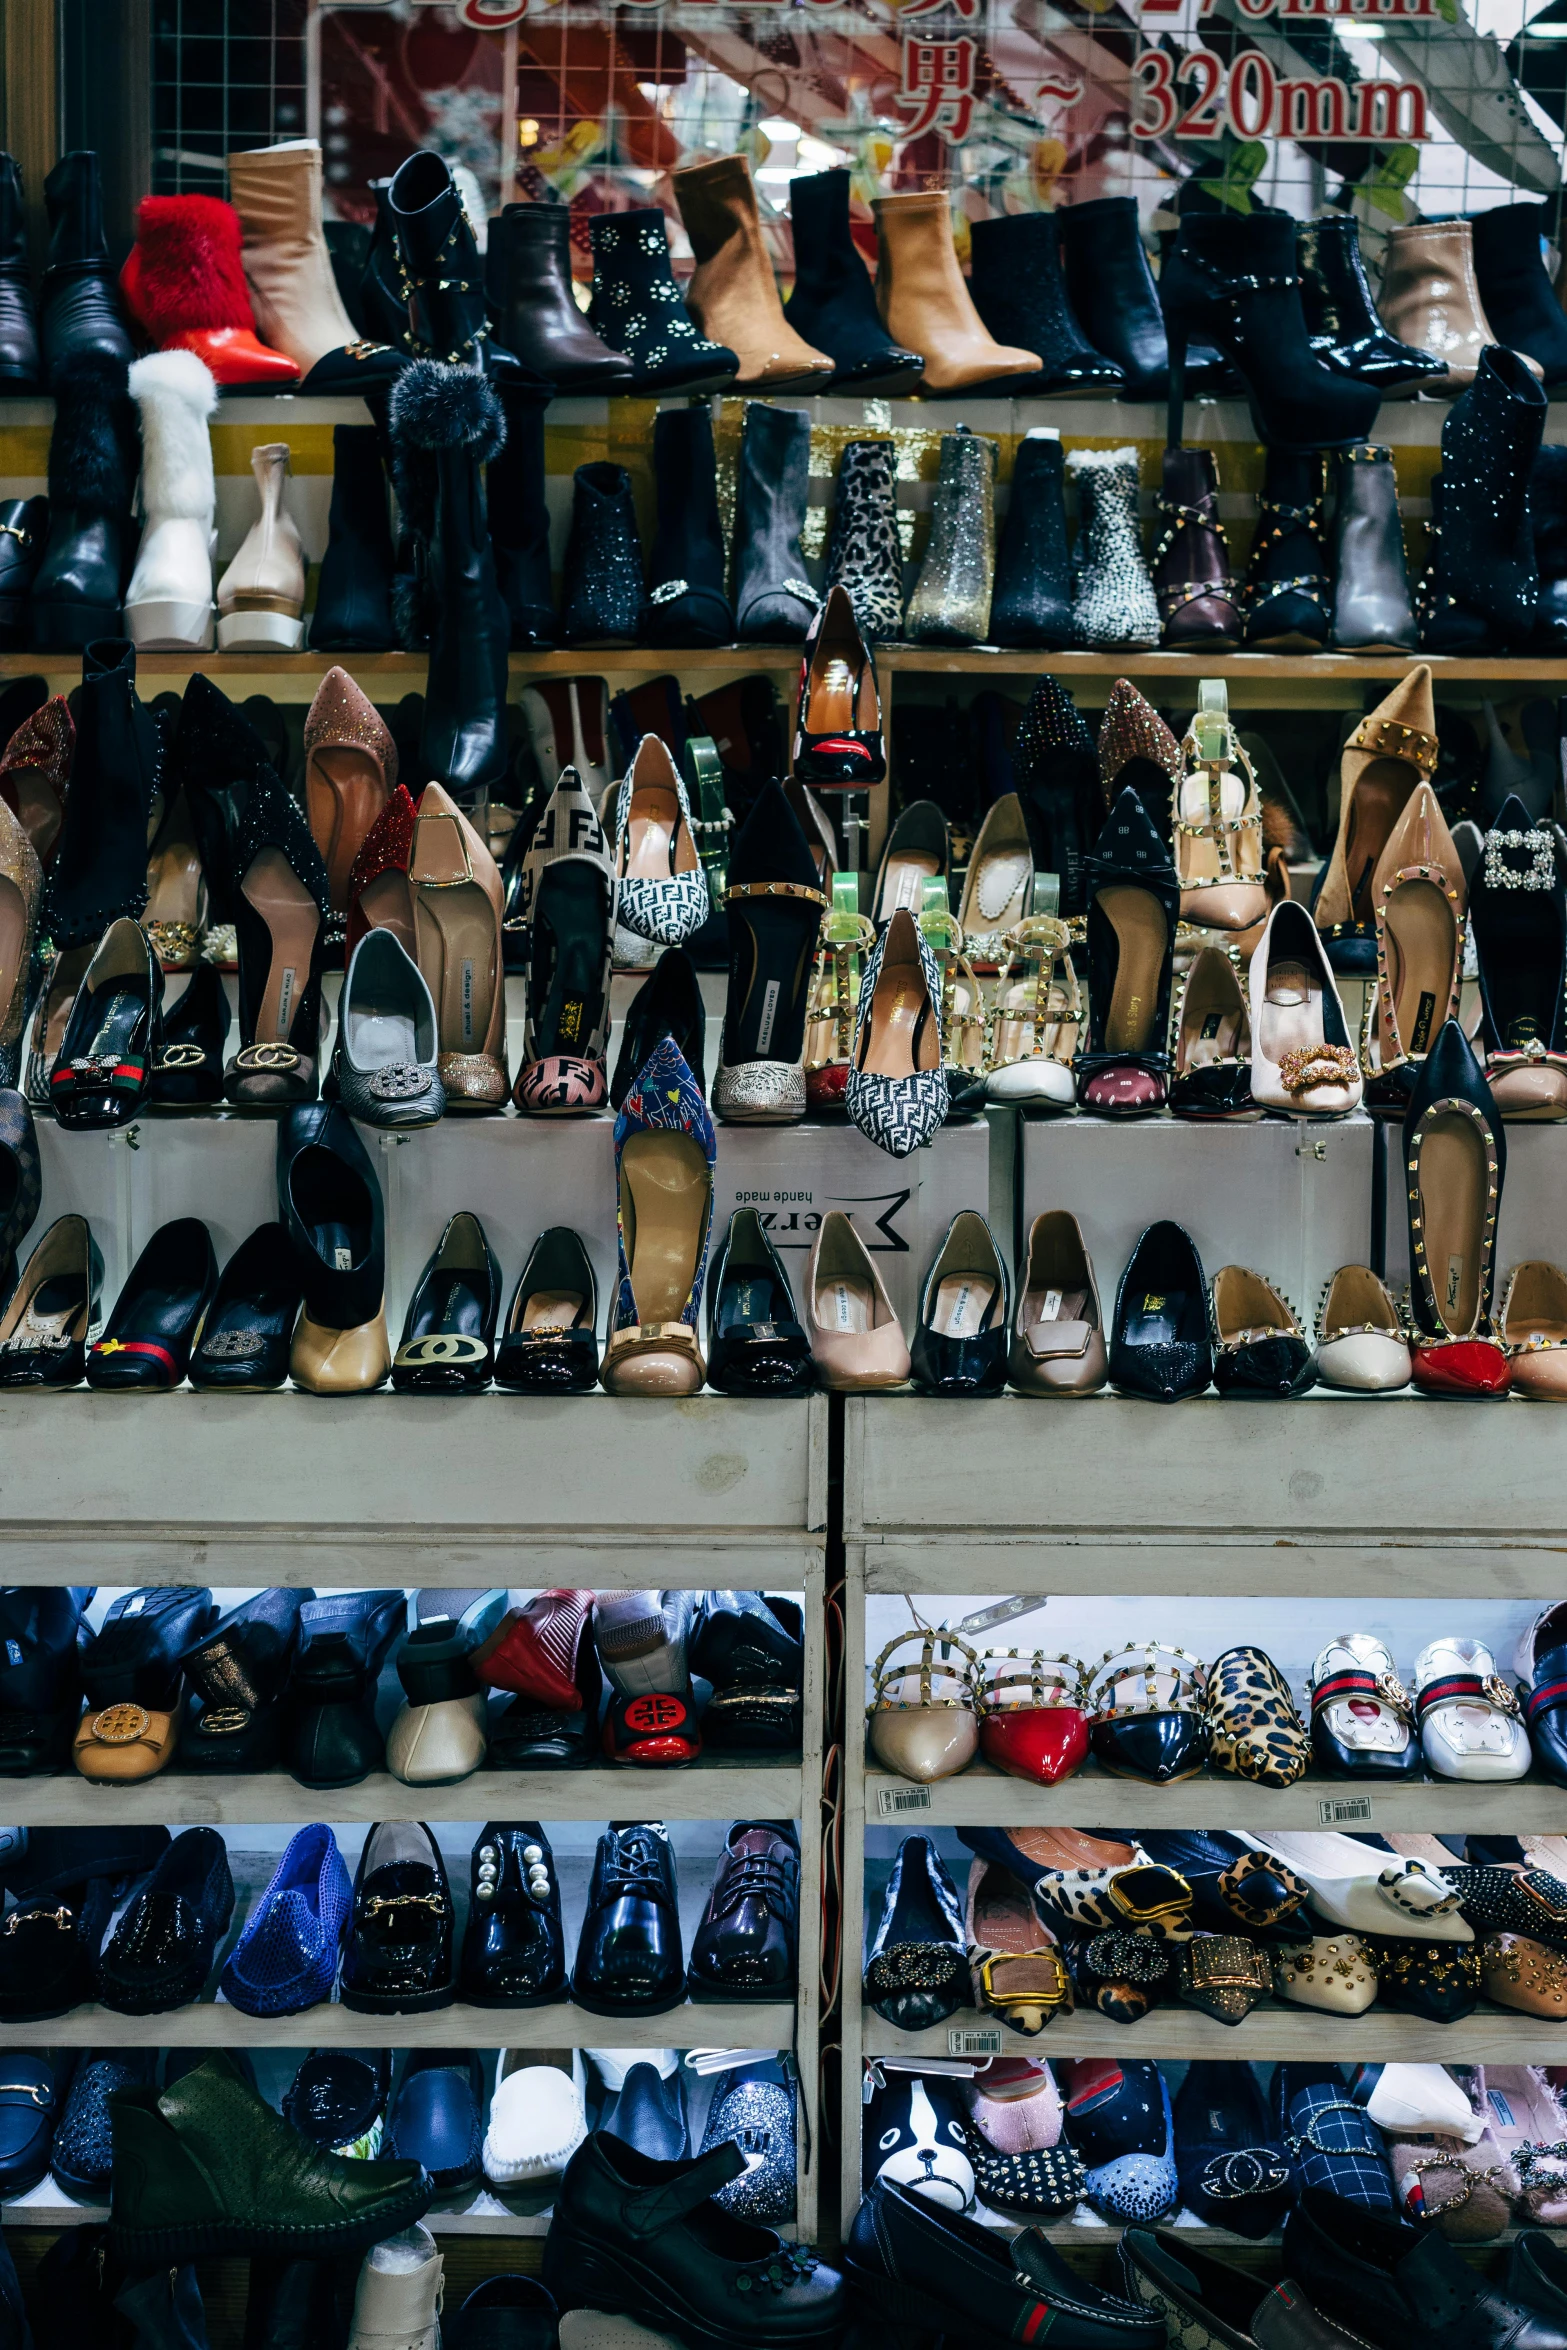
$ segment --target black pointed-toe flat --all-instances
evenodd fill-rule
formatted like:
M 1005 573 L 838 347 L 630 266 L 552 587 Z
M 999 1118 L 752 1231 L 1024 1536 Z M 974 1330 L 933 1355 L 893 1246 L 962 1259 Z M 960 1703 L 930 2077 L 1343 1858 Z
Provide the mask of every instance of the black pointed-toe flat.
M 1212 1314 L 1215 1349 L 1214 1382 L 1221 1395 L 1288 1398 L 1303 1393 L 1315 1381 L 1314 1354 L 1291 1307 L 1270 1281 L 1246 1268 L 1232 1265 L 1220 1268 L 1212 1283 Z
M 297 1249 L 283 1225 L 273 1221 L 256 1228 L 239 1247 L 224 1268 L 191 1359 L 189 1375 L 193 1388 L 264 1393 L 281 1388 L 288 1376 L 290 1345 L 303 1297 L 303 1276 Z
M 104 1333 L 89 1350 L 86 1366 L 87 1383 L 96 1389 L 157 1391 L 177 1387 L 186 1377 L 194 1343 L 217 1287 L 218 1269 L 208 1228 L 197 1218 L 180 1218 L 159 1227 L 137 1260 L 114 1306 Z
M 709 1337 L 708 1381 L 716 1390 L 733 1395 L 797 1396 L 809 1392 L 815 1383 L 815 1363 L 785 1269 L 754 1208 L 736 1209 L 719 1249 L 708 1282 Z
M 1109 1354 L 1109 1382 L 1123 1393 L 1168 1403 L 1202 1393 L 1212 1380 L 1214 1359 L 1205 1277 L 1196 1247 L 1182 1226 L 1163 1219 L 1145 1228 L 1123 1273 L 1117 1295 Z
M 902 1839 L 887 1886 L 882 1911 L 865 1963 L 865 1993 L 876 2012 L 902 2030 L 917 2030 L 940 2024 L 972 2000 L 962 1905 L 955 1885 L 931 1838 L 917 1834 Z

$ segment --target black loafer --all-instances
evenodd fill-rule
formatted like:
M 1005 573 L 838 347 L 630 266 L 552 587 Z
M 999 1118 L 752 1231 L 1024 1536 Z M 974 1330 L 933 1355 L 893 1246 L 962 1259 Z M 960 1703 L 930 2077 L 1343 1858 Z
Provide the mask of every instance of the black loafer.
M 603 2131 L 592 2134 L 570 2159 L 556 2197 L 544 2254 L 543 2279 L 563 2313 L 587 2307 L 622 2314 L 701 2350 L 821 2350 L 838 2340 L 845 2312 L 842 2280 L 804 2248 L 732 2216 L 709 2199 L 745 2171 L 745 2157 L 732 2140 L 691 2162 L 653 2161 Z
M 102 2004 L 128 2016 L 163 2012 L 199 1998 L 211 1969 L 216 1948 L 233 1915 L 235 1891 L 223 1837 L 211 1828 L 191 1828 L 175 1838 L 119 1922 L 99 1961 Z
M 703 1596 L 692 1631 L 689 1653 L 691 1670 L 709 1682 L 712 1694 L 702 1720 L 704 1744 L 713 1748 L 758 1751 L 791 1751 L 800 1745 L 803 1673 L 803 1618 L 796 1602 L 748 1591 L 713 1591 Z
M 391 2086 L 392 2061 L 390 2050 L 366 2051 L 335 2049 L 312 2051 L 301 2064 L 284 2095 L 281 2108 L 284 2118 L 320 2151 L 370 2160 L 381 2154 Z
M 1538 2314 L 1492 2286 L 1436 2227 L 1418 2228 L 1398 2218 L 1376 2213 L 1319 2189 L 1307 2189 L 1285 2220 L 1283 2266 L 1322 2314 L 1377 2350 L 1403 2350 L 1417 2341 L 1423 2350 L 1567 2350 L 1567 2325 Z
M 91 1828 L 33 1828 L 25 1850 L 6 1865 L 3 1882 L 13 1901 L 0 1942 L 0 2023 L 11 2024 L 51 2020 L 96 1997 L 98 1953 L 114 1913 L 132 1886 L 154 1868 L 171 1840 L 166 1828 L 150 1826 L 103 1830 Z
M 7 2052 L 4 2081 L 0 2083 L 0 2195 L 9 2201 L 26 2194 L 40 2183 L 48 2167 L 60 2096 L 53 2068 L 45 2058 L 22 2048 Z
M 567 1986 L 559 1884 L 552 1849 L 539 1822 L 487 1823 L 472 1851 L 469 1907 L 460 1964 L 461 1995 L 468 2004 L 489 2007 L 530 2007 L 566 2000 Z
M 1036 2230 L 1025 2229 L 1009 2242 L 994 2230 L 941 2208 L 912 2188 L 880 2178 L 859 2205 L 845 2249 L 845 2276 L 854 2313 L 875 2327 L 939 2329 L 969 2341 L 1048 2342 L 1053 2350 L 1162 2350 L 1167 2338 L 1162 2317 L 1145 2316 L 1123 2300 L 1085 2283 Z
M 903 2030 L 917 2030 L 945 2022 L 958 2008 L 972 2004 L 963 1910 L 957 1889 L 931 1839 L 915 1833 L 902 1839 L 887 1886 L 881 1915 L 865 1964 L 865 1994 L 879 2015 Z
M 0 1776 L 22 1776 L 59 1769 L 68 1762 L 82 1697 L 81 1656 L 91 1636 L 83 1612 L 94 1594 L 93 1587 L 14 1587 L 0 1591 Z
M 429 1828 L 416 1821 L 393 1821 L 372 1826 L 365 1840 L 354 1884 L 352 1921 L 341 1964 L 340 1997 L 343 2005 L 357 2012 L 393 2014 L 449 2007 L 455 1996 L 454 1905 L 445 1867 Z
M 287 1765 L 302 1785 L 325 1788 L 356 1784 L 385 1763 L 385 1743 L 374 1712 L 377 1681 L 395 1640 L 407 1629 L 407 1601 L 401 1588 L 367 1592 L 348 1592 L 309 1602 L 301 1609 L 298 1650 L 287 1691 L 290 1713 L 286 1741 Z
M 599 1840 L 572 1976 L 571 1996 L 576 2004 L 597 2015 L 663 2014 L 682 2004 L 686 1992 L 674 1853 L 661 1823 L 612 1823 Z
M 240 1604 L 186 1651 L 182 1661 L 192 1697 L 180 1747 L 180 1764 L 186 1770 L 246 1773 L 272 1768 L 281 1756 L 286 1718 L 283 1694 L 295 1658 L 302 1608 L 316 1597 L 313 1591 L 273 1587 Z
M 799 1847 L 793 1823 L 736 1821 L 729 1830 L 692 1948 L 688 1979 L 692 1997 L 748 2002 L 792 2000 L 795 1986 L 799 1895 Z
M 278 1221 L 260 1225 L 243 1241 L 224 1268 L 189 1364 L 190 1385 L 204 1391 L 270 1392 L 280 1389 L 287 1380 L 291 1342 L 303 1299 L 303 1280 L 298 1255 L 290 1236 Z
M 1214 1358 L 1205 1279 L 1196 1247 L 1182 1227 L 1166 1219 L 1146 1227 L 1120 1280 L 1112 1326 L 1108 1367 L 1110 1383 L 1122 1393 L 1167 1403 L 1203 1393 L 1213 1377 Z

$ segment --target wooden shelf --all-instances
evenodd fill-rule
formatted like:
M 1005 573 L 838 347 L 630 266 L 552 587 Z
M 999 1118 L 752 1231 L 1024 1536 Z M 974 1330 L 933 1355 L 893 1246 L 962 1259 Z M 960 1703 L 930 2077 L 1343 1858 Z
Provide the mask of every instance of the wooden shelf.
M 1331 1825 L 1318 1808 L 1325 1802 L 1367 1795 L 1373 1816 L 1354 1824 L 1361 1828 L 1439 1833 L 1567 1833 L 1567 1789 L 1540 1778 L 1502 1784 L 1434 1780 L 1389 1787 L 1310 1774 L 1286 1791 L 1260 1787 L 1241 1777 L 1213 1772 L 1163 1788 L 1113 1776 L 1092 1763 L 1053 1787 L 1008 1776 L 977 1760 L 962 1773 L 917 1790 L 930 1796 L 929 1807 L 882 1813 L 881 1797 L 916 1793 L 911 1782 L 873 1766 L 865 1774 L 866 1827 L 985 1826 L 1068 1826 L 1086 1829 L 1318 1830 Z
M 128 1786 L 91 1783 L 74 1772 L 9 1782 L 3 1799 L 7 1820 L 24 1826 L 67 1825 L 103 1828 L 146 1823 L 181 1827 L 423 1820 L 449 1822 L 529 1817 L 545 1821 L 604 1820 L 644 1809 L 669 1821 L 801 1817 L 802 1771 L 800 1759 L 709 1756 L 683 1769 L 646 1769 L 628 1765 L 556 1770 L 482 1770 L 451 1784 L 411 1786 L 382 1771 L 351 1787 L 313 1790 L 280 1769 L 237 1776 L 187 1773 L 175 1767 L 151 1780 Z
M 1238 2025 L 1229 2026 L 1195 2009 L 1175 2004 L 1156 2007 L 1138 2024 L 1127 2026 L 1091 2011 L 1055 2018 L 1040 2038 L 1023 2039 L 994 2016 L 963 2008 L 945 2025 L 911 2033 L 898 2029 L 865 2003 L 861 2018 L 863 2055 L 896 2058 L 950 2055 L 948 2031 L 994 2026 L 1000 2031 L 1003 2054 L 1066 2058 L 1110 2055 L 1171 2060 L 1205 2058 L 1240 2061 L 1326 2060 L 1334 2063 L 1408 2061 L 1520 2064 L 1558 2064 L 1567 2053 L 1567 2030 L 1561 2025 L 1483 2004 L 1461 2021 L 1445 2025 L 1374 2007 L 1355 2019 L 1265 2000 Z
M 795 2044 L 795 2005 L 687 2001 L 668 2014 L 606 2017 L 567 2003 L 531 2008 L 483 2008 L 457 2003 L 439 2010 L 383 2015 L 361 2014 L 337 2002 L 322 2002 L 295 2016 L 253 2019 L 229 2004 L 207 1999 L 142 2018 L 87 2004 L 54 2021 L 0 2026 L 0 2045 L 62 2047 L 306 2047 L 330 2044 L 365 2047 L 540 2048 L 560 2047 L 673 2048 L 709 2047 L 790 2048 Z

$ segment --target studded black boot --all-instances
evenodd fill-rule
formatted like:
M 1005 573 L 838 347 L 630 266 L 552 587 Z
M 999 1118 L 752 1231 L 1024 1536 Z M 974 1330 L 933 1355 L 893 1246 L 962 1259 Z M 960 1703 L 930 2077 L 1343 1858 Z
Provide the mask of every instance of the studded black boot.
M 1268 450 L 1242 600 L 1247 649 L 1278 652 L 1316 652 L 1326 643 L 1330 624 L 1328 567 L 1323 534 L 1323 466 L 1320 456 Z
M 705 338 L 687 313 L 671 268 L 663 211 L 654 207 L 595 216 L 589 224 L 594 257 L 594 280 L 588 317 L 594 331 L 612 351 L 622 352 L 632 363 L 632 391 L 692 394 L 724 390 L 739 370 L 738 354 Z

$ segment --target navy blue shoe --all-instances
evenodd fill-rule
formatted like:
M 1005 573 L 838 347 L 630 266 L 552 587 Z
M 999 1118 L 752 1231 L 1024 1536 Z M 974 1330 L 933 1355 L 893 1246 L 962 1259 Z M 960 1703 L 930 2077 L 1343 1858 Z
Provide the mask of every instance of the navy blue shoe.
M 1289 2159 L 1282 2143 L 1273 2135 L 1252 2069 L 1248 2064 L 1206 2061 L 1191 2063 L 1174 2104 L 1175 2153 L 1182 2205 L 1206 2223 L 1259 2239 L 1280 2225 L 1292 2197 Z
M 0 2087 L 0 2197 L 12 2201 L 38 2185 L 49 2166 L 51 2141 L 60 2096 L 53 2068 L 44 2057 L 18 2048 L 6 2057 L 6 2080 Z
M 317 1824 L 303 1828 L 292 1838 L 223 1970 L 220 1986 L 228 2002 L 251 2016 L 290 2016 L 331 1998 L 351 1905 L 351 1881 L 331 1828 Z
M 1085 2167 L 1085 2196 L 1100 2216 L 1113 2221 L 1152 2222 L 1176 2209 L 1179 2199 L 1172 2113 L 1167 2089 L 1156 2063 L 1087 2059 L 1071 2064 L 1065 2123 L 1068 2139 Z
M 599 2125 L 650 2158 L 661 2161 L 682 2161 L 690 2151 L 680 2067 L 665 2079 L 655 2062 L 633 2062 L 613 2103 Z
M 482 2165 L 484 2088 L 479 2056 L 470 2052 L 432 2050 L 411 2052 L 392 2099 L 388 2122 L 389 2156 L 422 2162 L 438 2193 L 448 2193 L 477 2181 Z
M 1338 2067 L 1305 2063 L 1280 2063 L 1275 2070 L 1271 2091 L 1273 2131 L 1290 2155 L 1297 2191 L 1320 2189 L 1364 2207 L 1392 2212 L 1398 2208 L 1380 2132 L 1351 2097 Z
M 88 2203 L 107 2199 L 112 2162 L 109 2099 L 118 2089 L 149 2084 L 155 2079 L 156 2051 L 127 2050 L 118 2052 L 85 2052 L 73 2075 L 48 2158 L 48 2168 L 56 2183 L 66 2192 Z
M 1524 1683 L 1521 1693 L 1534 1761 L 1539 1770 L 1559 1785 L 1567 1786 L 1567 1603 L 1558 1603 L 1542 1613 L 1520 1640 L 1514 1664 Z

